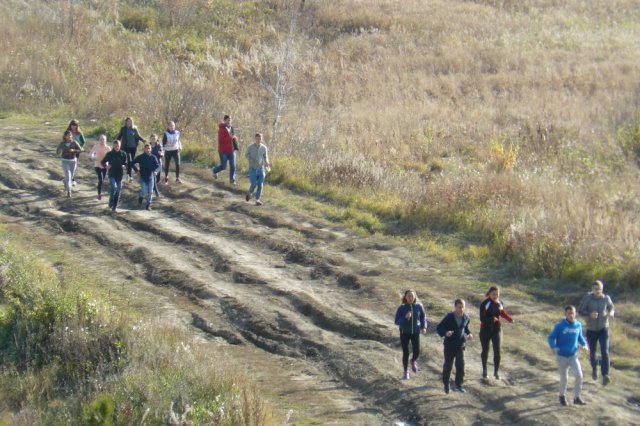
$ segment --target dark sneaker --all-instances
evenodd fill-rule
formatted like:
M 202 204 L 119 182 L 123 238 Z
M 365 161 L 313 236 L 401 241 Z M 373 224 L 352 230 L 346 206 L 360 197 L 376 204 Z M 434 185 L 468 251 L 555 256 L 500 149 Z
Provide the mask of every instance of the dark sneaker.
M 143 197 L 138 197 L 138 204 L 141 205 L 143 200 Z
M 182 182 L 178 177 L 176 180 L 176 184 L 182 184 Z
M 593 368 L 592 371 L 592 378 L 595 382 L 598 379 L 597 368 Z
M 262 206 L 263 203 L 259 200 L 256 200 L 256 206 Z
M 461 393 L 465 393 L 467 392 L 465 388 L 461 386 L 457 386 L 457 384 L 454 388 L 454 390 Z
M 561 406 L 567 406 L 567 404 L 566 397 L 564 396 L 559 396 L 559 401 Z
M 97 199 L 97 200 L 101 200 L 102 199 L 101 194 L 98 194 Z
M 585 402 L 579 397 L 575 398 L 574 397 L 573 404 L 576 405 L 586 405 L 586 402 Z
M 72 196 L 71 191 L 67 191 L 66 193 L 66 197 L 69 198 L 73 197 Z
M 603 386 L 607 386 L 611 381 L 610 377 L 607 375 L 603 375 L 602 379 L 603 385 Z
M 169 184 L 169 180 L 166 176 L 163 183 L 168 185 Z
M 250 200 L 251 196 L 251 194 L 246 194 L 245 199 L 247 202 Z
M 411 368 L 414 373 L 417 373 L 418 369 L 417 365 L 416 360 L 411 360 Z
M 408 371 L 404 371 L 403 378 L 403 380 L 408 380 L 410 379 L 410 375 L 409 375 Z
M 494 375 L 494 376 L 496 380 L 500 380 L 500 376 L 499 373 L 496 372 Z
M 445 384 L 444 389 L 445 394 L 449 394 L 450 392 L 450 388 L 447 384 L 446 386 Z
M 151 209 L 151 207 L 150 206 L 146 206 L 145 209 L 145 210 L 150 211 Z

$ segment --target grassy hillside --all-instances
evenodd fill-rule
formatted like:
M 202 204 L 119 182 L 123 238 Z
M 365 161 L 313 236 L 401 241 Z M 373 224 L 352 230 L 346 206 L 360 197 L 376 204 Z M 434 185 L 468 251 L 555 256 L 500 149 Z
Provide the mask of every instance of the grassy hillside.
M 186 158 L 208 164 L 213 163 L 214 127 L 224 113 L 233 114 L 244 145 L 255 131 L 264 132 L 277 164 L 273 182 L 323 196 L 372 217 L 357 224 L 367 231 L 411 234 L 430 250 L 441 251 L 443 243 L 452 255 L 505 262 L 518 274 L 581 281 L 599 277 L 622 290 L 637 288 L 640 278 L 638 237 L 640 122 L 637 114 L 640 41 L 640 1 L 627 1 L 418 1 L 312 0 L 300 1 L 164 0 L 51 2 L 10 0 L 1 3 L 0 110 L 47 115 L 61 121 L 80 116 L 84 125 L 113 134 L 125 116 L 132 115 L 145 134 L 160 131 L 166 119 L 174 119 L 185 133 Z

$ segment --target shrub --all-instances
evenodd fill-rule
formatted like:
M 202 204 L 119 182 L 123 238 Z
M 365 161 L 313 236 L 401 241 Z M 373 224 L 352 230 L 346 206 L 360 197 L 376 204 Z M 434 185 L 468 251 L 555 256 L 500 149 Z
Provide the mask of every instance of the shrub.
M 127 7 L 120 10 L 120 22 L 127 30 L 135 32 L 146 32 L 155 30 L 157 26 L 157 12 L 151 8 L 139 8 Z
M 638 112 L 632 120 L 628 124 L 617 131 L 617 141 L 625 153 L 629 154 L 633 154 L 640 159 L 640 112 Z

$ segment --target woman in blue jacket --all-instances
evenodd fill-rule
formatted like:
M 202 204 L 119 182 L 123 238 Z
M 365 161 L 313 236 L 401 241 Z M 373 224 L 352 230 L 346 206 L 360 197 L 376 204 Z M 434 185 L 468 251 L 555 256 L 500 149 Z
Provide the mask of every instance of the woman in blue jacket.
M 395 318 L 395 324 L 399 326 L 400 334 L 400 338 L 403 354 L 404 379 L 409 379 L 408 367 L 409 353 L 409 342 L 411 342 L 413 354 L 411 361 L 412 372 L 417 373 L 417 366 L 416 361 L 420 353 L 419 342 L 420 333 L 426 334 L 427 327 L 426 314 L 422 304 L 418 302 L 416 294 L 413 290 L 406 290 L 402 299 L 402 304 L 397 310 Z

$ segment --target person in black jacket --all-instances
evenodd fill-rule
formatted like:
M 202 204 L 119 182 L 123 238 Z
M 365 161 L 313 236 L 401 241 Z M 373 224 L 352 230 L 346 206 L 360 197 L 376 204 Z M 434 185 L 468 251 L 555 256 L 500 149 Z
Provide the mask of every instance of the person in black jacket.
M 395 324 L 399 326 L 400 332 L 400 338 L 403 355 L 402 359 L 404 370 L 403 379 L 409 380 L 408 366 L 409 354 L 409 343 L 411 342 L 413 354 L 411 361 L 411 367 L 414 374 L 418 370 L 416 361 L 420 352 L 420 333 L 425 334 L 427 329 L 426 314 L 423 305 L 418 302 L 416 293 L 412 290 L 406 290 L 402 299 L 402 304 L 397 310 L 395 318 Z
M 465 341 L 474 338 L 468 328 L 470 320 L 469 316 L 465 312 L 465 302 L 461 299 L 456 299 L 454 303 L 454 311 L 447 314 L 437 326 L 437 334 L 443 337 L 444 351 L 444 361 L 442 377 L 444 385 L 444 392 L 448 394 L 450 390 L 450 378 L 454 360 L 456 368 L 455 385 L 454 389 L 463 393 L 467 391 L 462 387 L 464 376 L 464 359 Z
M 120 197 L 122 186 L 123 171 L 127 169 L 128 162 L 127 155 L 120 149 L 120 140 L 113 141 L 113 149 L 108 153 L 105 156 L 101 162 L 103 166 L 107 169 L 110 183 L 110 190 L 109 207 L 115 213 Z
M 493 348 L 494 374 L 495 379 L 499 381 L 499 370 L 501 358 L 502 323 L 501 318 L 503 318 L 512 324 L 513 321 L 505 311 L 501 300 L 499 299 L 500 295 L 500 291 L 498 287 L 492 286 L 486 294 L 486 299 L 481 303 L 479 315 L 480 317 L 480 331 L 479 336 L 482 347 L 481 356 L 483 375 L 483 381 L 487 382 L 487 365 L 489 346 L 491 341 Z
M 153 194 L 153 190 L 155 182 L 155 172 L 159 171 L 160 165 L 156 156 L 151 154 L 151 148 L 150 144 L 145 144 L 144 149 L 144 153 L 135 158 L 132 163 L 132 167 L 136 172 L 140 174 L 140 190 L 138 200 L 138 204 L 141 205 L 144 198 L 146 200 L 145 209 L 150 211 Z M 139 169 L 135 166 L 138 164 L 141 165 Z
M 120 130 L 119 134 L 117 138 L 122 144 L 122 150 L 127 154 L 127 168 L 128 182 L 132 182 L 132 172 L 131 163 L 135 157 L 138 145 L 140 141 L 146 143 L 145 139 L 140 135 L 137 127 L 135 126 L 131 117 L 126 117 L 124 126 Z

